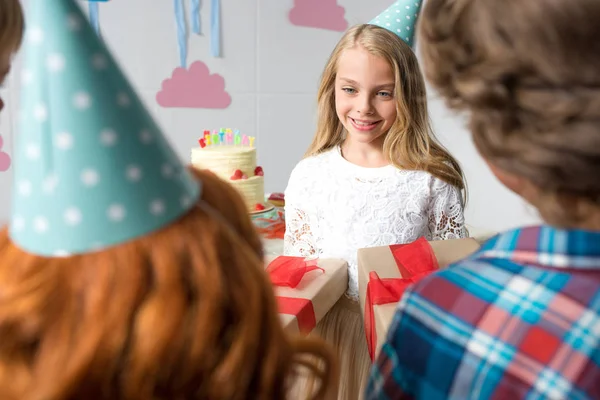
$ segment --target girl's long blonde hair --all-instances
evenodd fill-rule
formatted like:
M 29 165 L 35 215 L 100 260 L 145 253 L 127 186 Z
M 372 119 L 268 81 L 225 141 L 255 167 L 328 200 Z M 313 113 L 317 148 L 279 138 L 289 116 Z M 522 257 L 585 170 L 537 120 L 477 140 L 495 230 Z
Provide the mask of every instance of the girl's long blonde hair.
M 335 398 L 336 382 L 335 365 L 328 347 L 315 339 L 289 337 L 282 328 L 272 287 L 264 271 L 261 242 L 251 223 L 239 194 L 228 184 L 208 172 L 194 171 L 203 186 L 202 198 L 196 207 L 174 223 L 148 235 L 99 252 L 63 258 L 47 258 L 25 253 L 12 243 L 5 228 L 0 233 L 0 400 L 149 400 L 218 400 L 287 399 L 297 370 L 315 378 L 318 391 L 311 399 Z
M 356 46 L 361 46 L 372 54 L 384 58 L 393 68 L 395 79 L 395 97 L 397 101 L 397 117 L 386 136 L 384 142 L 384 153 L 393 165 L 401 169 L 426 171 L 448 183 L 465 190 L 465 183 L 461 167 L 454 157 L 437 141 L 431 127 L 428 114 L 425 84 L 414 52 L 402 39 L 386 29 L 370 24 L 356 25 L 348 30 L 334 49 L 324 70 L 318 92 L 318 118 L 316 134 L 305 156 L 311 156 L 330 149 L 342 143 L 345 137 L 343 126 L 336 114 L 335 101 L 335 83 L 338 61 L 343 51 Z

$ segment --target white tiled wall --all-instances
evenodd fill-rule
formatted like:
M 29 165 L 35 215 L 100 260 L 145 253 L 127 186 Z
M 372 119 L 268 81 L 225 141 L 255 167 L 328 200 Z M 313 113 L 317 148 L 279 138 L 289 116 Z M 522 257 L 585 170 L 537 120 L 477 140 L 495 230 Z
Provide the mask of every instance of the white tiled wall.
M 168 78 L 179 63 L 173 0 L 113 0 L 100 5 L 100 22 L 103 36 L 141 96 L 183 158 L 188 160 L 189 152 L 204 128 L 233 127 L 257 137 L 259 163 L 265 168 L 266 191 L 284 191 L 289 174 L 306 149 L 314 132 L 318 81 L 326 60 L 342 33 L 333 31 L 293 26 L 286 17 L 293 4 L 293 0 L 221 0 L 223 58 L 210 57 L 210 0 L 201 0 L 201 11 L 203 36 L 190 35 L 188 65 L 199 59 L 207 64 L 211 72 L 223 75 L 232 102 L 229 108 L 222 110 L 194 109 L 166 109 L 158 106 L 154 98 L 164 79 Z M 518 198 L 497 183 L 476 153 L 460 119 L 449 114 L 441 102 L 432 95 L 430 105 L 432 118 L 439 136 L 464 166 L 470 186 L 470 201 L 466 212 L 468 222 L 478 230 L 497 230 L 537 220 Z M 346 10 L 346 18 L 350 25 L 367 22 L 391 4 L 394 0 L 337 0 Z M 14 105 L 0 117 L 0 130 L 7 144 L 11 143 L 11 112 L 16 109 L 18 87 L 12 84 L 9 99 Z M 0 173 L 0 221 L 9 216 L 10 173 Z M 183 0 L 189 8 L 190 0 Z M 18 81 L 14 75 L 11 82 Z

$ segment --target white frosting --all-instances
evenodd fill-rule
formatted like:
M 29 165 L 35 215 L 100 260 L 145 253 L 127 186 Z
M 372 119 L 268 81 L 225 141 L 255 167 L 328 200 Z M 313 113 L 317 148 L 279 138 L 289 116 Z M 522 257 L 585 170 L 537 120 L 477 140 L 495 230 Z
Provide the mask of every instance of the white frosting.
M 229 180 L 229 183 L 233 185 L 240 193 L 244 199 L 250 211 L 254 211 L 257 203 L 264 204 L 264 180 L 263 176 L 252 176 L 247 179 L 235 180 Z
M 256 160 L 256 149 L 248 146 L 222 145 L 214 145 L 202 148 L 200 147 L 192 148 L 191 155 L 191 161 L 194 166 L 199 169 L 207 169 L 211 171 L 234 186 L 241 194 L 249 210 L 253 212 L 257 203 L 264 204 L 264 180 L 263 176 L 255 176 Z M 243 174 L 247 176 L 247 179 L 239 179 L 235 180 L 231 179 L 236 170 L 241 170 Z

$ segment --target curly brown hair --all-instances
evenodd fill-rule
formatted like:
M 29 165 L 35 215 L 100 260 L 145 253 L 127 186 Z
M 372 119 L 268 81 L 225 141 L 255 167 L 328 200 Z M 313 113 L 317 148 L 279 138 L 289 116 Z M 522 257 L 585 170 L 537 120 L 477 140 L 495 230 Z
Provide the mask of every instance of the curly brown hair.
M 584 218 L 579 206 L 582 202 L 597 207 L 600 202 L 600 63 L 600 2 L 596 0 L 427 0 L 419 22 L 419 39 L 426 77 L 441 94 L 452 109 L 468 111 L 470 129 L 477 149 L 495 167 L 530 181 L 541 193 L 536 205 L 545 220 L 561 225 L 569 225 Z
M 307 373 L 315 379 L 318 390 L 313 399 L 335 398 L 336 382 L 334 363 L 329 349 L 315 339 L 291 338 L 284 332 L 279 319 L 273 290 L 264 270 L 261 242 L 250 221 L 242 199 L 232 187 L 209 172 L 193 171 L 203 185 L 202 198 L 190 212 L 169 226 L 140 238 L 98 252 L 64 258 L 47 258 L 25 253 L 12 243 L 5 228 L 0 233 L 0 398 L 4 400 L 106 400 L 287 399 L 296 373 Z

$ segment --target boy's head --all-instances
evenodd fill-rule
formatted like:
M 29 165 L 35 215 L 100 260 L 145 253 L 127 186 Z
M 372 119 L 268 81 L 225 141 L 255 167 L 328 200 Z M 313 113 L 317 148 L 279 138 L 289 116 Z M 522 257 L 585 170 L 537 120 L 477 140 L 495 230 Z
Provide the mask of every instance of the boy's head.
M 467 111 L 475 145 L 503 183 L 536 206 L 546 221 L 561 226 L 579 226 L 590 213 L 600 214 L 600 59 L 600 3 L 596 0 L 537 0 L 533 1 L 461 0 L 429 0 L 424 7 L 419 26 L 419 37 L 426 76 L 444 97 L 452 108 Z
M 10 71 L 10 67 L 13 54 L 20 48 L 24 30 L 24 17 L 21 5 L 19 0 L 2 0 L 0 3 L 0 83 L 2 83 Z M 0 98 L 0 111 L 4 105 Z

